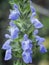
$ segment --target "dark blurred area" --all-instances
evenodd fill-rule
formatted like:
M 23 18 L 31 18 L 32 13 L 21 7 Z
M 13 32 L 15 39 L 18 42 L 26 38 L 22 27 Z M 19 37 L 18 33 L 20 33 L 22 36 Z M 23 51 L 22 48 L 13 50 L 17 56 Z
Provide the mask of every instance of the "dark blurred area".
M 5 41 L 5 37 L 4 36 L 6 32 L 7 34 L 7 29 L 6 31 L 8 24 L 9 21 L 8 18 L 10 6 L 8 2 L 8 0 L 0 0 L 0 65 L 12 65 L 12 61 L 11 63 L 12 60 L 8 61 L 4 61 L 5 51 L 1 49 L 2 46 Z
M 0 0 L 0 65 L 12 65 L 13 63 L 12 63 L 12 60 L 9 60 L 9 61 L 5 61 L 3 59 L 5 54 L 5 51 L 1 49 L 1 48 L 5 41 L 5 38 L 4 35 L 5 33 L 7 33 L 7 30 L 6 30 L 9 22 L 9 20 L 8 21 L 9 9 L 10 9 L 10 4 L 9 4 L 9 0 Z M 43 25 L 44 25 L 44 28 L 41 29 L 39 32 L 41 33 L 38 35 L 46 37 L 46 43 L 45 43 L 45 46 L 46 46 L 46 43 L 49 43 L 49 16 L 48 17 L 37 12 L 40 21 L 42 21 Z M 39 55 L 39 53 L 36 53 L 36 56 L 35 59 L 34 58 L 35 62 L 34 63 L 35 63 L 35 65 L 38 65 L 38 63 L 41 59 L 45 58 L 45 59 L 47 59 L 47 61 L 49 61 L 49 47 L 47 47 L 48 51 L 47 54 L 44 55 L 42 55 L 41 54 Z M 46 9 L 49 9 L 49 0 L 32 0 L 33 3 L 40 5 L 42 7 Z M 48 38 L 47 38 L 48 37 Z M 36 63 L 35 62 L 36 62 Z M 48 65 L 48 64 L 47 64 Z
M 47 9 L 49 9 L 49 0 L 32 0 L 32 2 L 33 2 L 40 5 L 41 6 Z

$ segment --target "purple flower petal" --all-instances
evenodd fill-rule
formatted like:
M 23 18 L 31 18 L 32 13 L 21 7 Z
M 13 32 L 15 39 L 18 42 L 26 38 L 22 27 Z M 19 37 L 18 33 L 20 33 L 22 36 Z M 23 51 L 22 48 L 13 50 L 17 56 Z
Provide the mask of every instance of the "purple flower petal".
M 9 34 L 5 34 L 5 38 L 10 38 L 10 35 Z
M 34 24 L 35 28 L 42 28 L 43 26 L 43 24 L 37 19 L 35 19 Z
M 33 35 L 37 35 L 38 34 L 38 30 L 36 28 L 33 33 Z
M 23 61 L 26 63 L 32 63 L 32 57 L 30 53 L 24 51 L 22 54 Z
M 30 6 L 32 14 L 32 17 L 36 16 L 36 12 L 35 8 L 31 5 Z
M 40 52 L 42 53 L 46 53 L 47 51 L 47 49 L 43 46 L 45 45 L 40 45 Z
M 26 40 L 28 41 L 22 41 L 22 42 L 21 45 L 22 43 L 22 48 L 23 50 L 32 49 L 32 41 L 30 40 Z
M 13 20 L 17 20 L 19 17 L 20 16 L 20 12 L 17 10 L 13 10 L 10 12 L 9 19 Z
M 13 9 L 18 9 L 18 7 L 15 3 L 13 6 Z
M 35 8 L 32 6 L 32 2 L 30 0 L 30 6 L 32 14 L 34 12 L 36 12 Z
M 36 12 L 35 8 L 32 6 L 30 6 L 31 10 L 32 13 Z
M 39 20 L 35 18 L 31 18 L 31 22 L 34 26 L 36 28 L 42 28 L 43 26 L 43 25 Z
M 11 59 L 12 57 L 11 53 L 11 49 L 10 49 L 6 50 L 4 61 L 5 60 L 6 61 Z
M 24 40 L 27 40 L 28 39 L 28 35 L 26 33 L 24 36 Z
M 19 30 L 18 27 L 11 27 L 9 30 L 9 31 L 11 35 L 11 39 L 14 39 L 18 37 Z
M 2 47 L 2 49 L 6 50 L 11 48 L 10 44 L 11 42 L 10 38 L 9 40 L 5 41 L 5 42 Z
M 13 23 L 15 22 L 11 20 L 9 24 L 11 27 L 16 27 L 16 24 Z
M 37 36 L 35 37 L 37 42 L 38 42 L 38 45 L 42 44 L 45 40 L 46 39 L 39 36 Z

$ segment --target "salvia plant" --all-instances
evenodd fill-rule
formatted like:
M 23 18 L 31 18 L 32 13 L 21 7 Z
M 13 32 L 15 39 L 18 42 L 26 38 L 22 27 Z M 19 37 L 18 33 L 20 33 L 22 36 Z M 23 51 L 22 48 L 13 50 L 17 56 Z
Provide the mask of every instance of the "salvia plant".
M 6 50 L 4 60 L 7 61 L 11 59 L 13 55 L 16 59 L 16 61 L 14 61 L 14 65 L 26 65 L 33 62 L 32 60 L 36 51 L 38 50 L 38 51 L 43 54 L 48 51 L 46 49 L 43 44 L 43 42 L 46 40 L 44 38 L 39 36 L 38 33 L 40 28 L 43 28 L 43 24 L 37 19 L 36 15 L 36 11 L 34 7 L 33 7 L 31 3 L 32 3 L 31 0 L 11 0 L 10 2 L 12 9 L 11 8 L 10 13 L 8 19 L 10 20 L 8 29 L 9 33 L 10 34 L 5 34 L 5 38 L 7 38 L 7 39 L 3 45 L 2 48 L 4 50 Z

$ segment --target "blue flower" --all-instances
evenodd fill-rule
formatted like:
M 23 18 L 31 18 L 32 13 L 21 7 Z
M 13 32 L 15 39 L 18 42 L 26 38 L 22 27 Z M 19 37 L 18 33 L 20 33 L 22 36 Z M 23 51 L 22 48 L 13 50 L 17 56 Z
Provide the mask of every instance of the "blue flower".
M 30 8 L 32 13 L 32 17 L 36 16 L 36 11 L 34 7 L 32 6 L 32 2 L 30 0 Z
M 39 36 L 35 36 L 36 40 L 38 44 L 38 45 L 42 44 L 45 40 L 46 39 Z
M 22 38 L 24 38 L 21 44 L 22 46 L 23 51 L 22 56 L 24 62 L 27 63 L 32 63 L 32 42 L 29 38 L 28 40 L 28 35 L 26 34 L 24 34 L 24 37 Z
M 39 36 L 35 36 L 37 43 L 38 46 L 39 44 L 40 52 L 43 53 L 47 52 L 47 51 L 43 44 L 42 44 L 45 40 L 46 39 Z
M 32 6 L 30 6 L 31 10 L 32 13 L 36 12 L 34 7 Z
M 18 27 L 11 27 L 9 28 L 10 36 L 9 34 L 5 34 L 5 37 L 11 39 L 12 40 L 18 38 L 19 31 Z M 12 26 L 12 25 L 11 24 L 11 26 Z
M 38 33 L 38 29 L 35 29 L 33 33 L 33 35 L 37 35 Z
M 26 33 L 24 36 L 24 40 L 28 40 L 28 35 Z
M 12 27 L 16 27 L 16 23 L 15 25 L 14 21 L 11 20 L 9 23 L 10 26 Z
M 17 20 L 19 17 L 20 16 L 20 12 L 17 10 L 11 10 L 10 12 L 9 19 L 13 20 Z
M 42 53 L 46 53 L 47 51 L 48 50 L 44 47 L 45 46 L 41 44 L 40 47 L 40 52 Z
M 13 6 L 13 9 L 18 9 L 18 7 L 15 3 Z
M 18 27 L 10 27 L 10 29 L 9 30 L 11 39 L 14 39 L 18 37 L 19 29 Z
M 22 44 L 22 48 L 23 50 L 32 49 L 32 41 L 30 40 L 26 40 L 28 41 L 22 41 L 21 46 Z
M 5 37 L 10 39 L 14 39 L 18 37 L 19 31 L 19 29 L 14 22 L 14 21 L 11 20 L 9 24 L 10 26 L 11 27 L 7 30 L 10 32 L 10 36 L 9 34 L 5 34 Z
M 24 35 L 24 39 L 21 44 L 22 45 L 22 48 L 23 50 L 32 49 L 32 41 L 30 39 L 28 39 L 28 36 L 26 34 Z M 25 37 L 26 36 L 26 37 Z M 27 38 L 26 37 L 27 37 Z
M 34 26 L 34 27 L 38 29 L 38 28 L 42 28 L 43 26 L 43 25 L 38 19 L 34 18 L 31 17 L 31 22 Z
M 13 9 L 15 10 L 10 10 L 9 19 L 13 20 L 17 20 L 19 18 L 20 14 L 20 13 L 16 4 L 14 4 Z
M 12 54 L 11 49 L 10 49 L 6 50 L 4 61 L 5 60 L 6 61 L 11 59 L 12 58 Z
M 33 6 L 31 9 L 32 14 L 31 17 L 32 17 L 36 16 L 36 12 Z
M 23 61 L 26 63 L 32 63 L 32 53 L 31 53 L 27 51 L 28 52 L 24 51 L 22 54 Z
M 2 49 L 7 50 L 11 48 L 10 44 L 12 40 L 10 39 L 6 41 L 5 42 L 2 47 Z
M 11 38 L 9 34 L 5 34 L 5 38 Z

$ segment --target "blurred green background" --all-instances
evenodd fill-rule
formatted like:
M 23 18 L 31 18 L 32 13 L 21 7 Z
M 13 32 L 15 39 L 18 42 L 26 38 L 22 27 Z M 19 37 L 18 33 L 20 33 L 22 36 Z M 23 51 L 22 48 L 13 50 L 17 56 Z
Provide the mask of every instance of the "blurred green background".
M 5 40 L 4 35 L 5 33 L 7 33 L 7 30 L 6 30 L 7 29 L 8 23 L 10 21 L 8 20 L 9 10 L 10 8 L 9 2 L 8 2 L 9 0 L 0 0 L 0 65 L 12 65 L 13 63 L 12 63 L 13 60 L 12 59 L 9 61 L 6 62 L 3 60 L 4 54 L 5 51 L 1 50 L 1 48 Z M 40 36 L 45 37 L 46 40 L 45 41 L 43 44 L 44 44 L 48 51 L 46 54 L 41 54 L 39 55 L 39 53 L 36 54 L 36 56 L 35 56 L 35 62 L 34 62 L 34 60 L 33 61 L 35 65 L 49 65 L 49 16 L 42 14 L 41 13 L 37 11 L 37 15 L 38 15 L 39 20 L 43 23 L 44 26 L 42 29 L 39 30 L 39 34 Z M 32 0 L 33 3 L 38 4 L 38 6 L 42 7 L 49 11 L 49 0 Z M 36 7 L 37 8 L 37 7 Z M 35 63 L 36 62 L 36 63 Z

